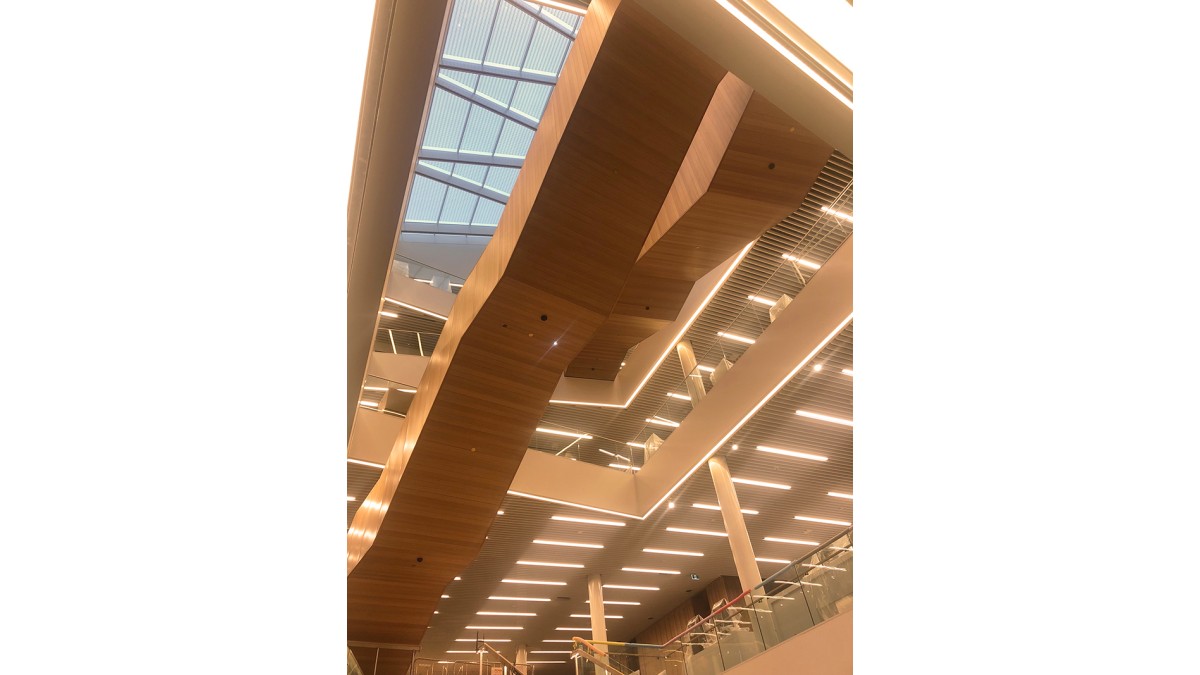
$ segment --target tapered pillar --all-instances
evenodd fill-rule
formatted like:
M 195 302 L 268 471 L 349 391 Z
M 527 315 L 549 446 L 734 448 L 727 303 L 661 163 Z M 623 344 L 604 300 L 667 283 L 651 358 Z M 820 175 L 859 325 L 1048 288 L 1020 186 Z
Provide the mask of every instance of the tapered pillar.
M 528 648 L 526 644 L 519 644 L 516 648 L 514 662 L 520 675 L 525 675 L 528 671 L 526 667 L 528 662 Z
M 736 493 L 727 465 L 723 457 L 712 457 L 708 463 L 736 568 L 743 592 L 759 585 L 762 581 Z
M 602 582 L 601 575 L 588 575 L 588 589 L 592 636 L 593 643 L 607 641 L 607 637 L 602 589 Z M 594 644 L 597 651 L 607 654 L 607 645 Z
M 702 376 L 696 367 L 697 363 L 689 340 L 681 340 L 677 345 L 677 351 L 685 377 L 689 396 L 693 406 L 698 405 L 706 393 L 703 382 Z

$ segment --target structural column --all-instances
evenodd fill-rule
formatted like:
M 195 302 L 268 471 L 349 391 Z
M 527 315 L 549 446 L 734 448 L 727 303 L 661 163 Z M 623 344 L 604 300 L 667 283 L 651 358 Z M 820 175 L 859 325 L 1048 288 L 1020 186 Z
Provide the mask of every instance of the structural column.
M 677 351 L 686 380 L 686 384 L 692 405 L 696 406 L 704 398 L 705 392 L 702 376 L 697 369 L 697 363 L 689 340 L 680 340 L 677 345 Z
M 762 581 L 731 476 L 727 465 L 723 457 L 714 456 L 708 463 L 736 568 L 743 592 L 759 585 Z
M 605 613 L 602 590 L 602 580 L 600 575 L 588 575 L 588 591 L 590 607 L 590 614 L 592 637 L 593 642 L 603 642 L 607 641 Z M 607 645 L 595 644 L 596 651 L 607 654 Z
M 519 644 L 516 648 L 514 662 L 520 675 L 524 675 L 528 672 L 527 668 L 528 658 L 528 648 L 526 644 Z

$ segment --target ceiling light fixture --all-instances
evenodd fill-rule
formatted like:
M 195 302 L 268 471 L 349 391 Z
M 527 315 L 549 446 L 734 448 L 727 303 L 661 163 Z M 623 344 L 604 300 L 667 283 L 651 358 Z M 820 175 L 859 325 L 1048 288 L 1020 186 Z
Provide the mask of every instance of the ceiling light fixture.
M 698 503 L 693 503 L 692 506 L 696 508 L 708 510 L 719 511 L 721 506 Z M 749 515 L 758 515 L 760 511 L 748 509 L 740 509 L 741 513 Z
M 783 564 L 790 564 L 792 561 L 784 559 L 764 558 L 756 557 L 755 560 L 761 562 Z
M 816 564 L 802 563 L 801 566 L 812 568 L 827 569 L 837 571 L 846 571 L 845 568 L 824 565 L 820 564 Z
M 346 499 L 349 503 L 350 502 L 356 501 L 356 498 L 352 496 L 347 496 Z
M 360 406 L 373 407 L 377 408 L 380 404 L 378 402 L 374 402 L 361 400 L 359 402 Z
M 680 574 L 680 571 L 674 570 L 665 570 L 645 568 L 627 567 L 623 567 L 621 571 L 668 575 L 676 575 Z
M 527 597 L 505 596 L 488 596 L 488 600 L 505 601 L 518 601 L 541 602 L 549 602 L 550 598 Z
M 829 457 L 790 450 L 781 449 L 772 447 L 759 445 L 757 450 L 769 453 L 798 458 L 814 460 L 815 461 L 827 461 Z
M 455 639 L 455 642 L 475 642 L 478 640 L 475 638 L 462 638 L 458 639 Z M 511 642 L 511 639 L 506 639 L 488 638 L 487 642 Z
M 833 215 L 838 218 L 852 222 L 854 220 L 852 215 L 842 212 L 834 210 L 824 206 L 820 207 L 820 209 L 822 212 Z
M 750 338 L 718 330 L 717 335 L 721 337 L 739 342 L 750 345 L 754 344 L 755 340 Z
M 447 317 L 425 309 L 406 303 L 385 297 L 384 300 L 415 311 L 426 314 L 445 321 Z
M 790 490 L 792 486 L 762 481 L 734 477 L 736 478 L 731 478 L 732 482 L 742 484 L 786 490 Z
M 819 270 L 821 266 L 819 264 L 806 260 L 800 258 L 796 256 L 788 254 L 783 254 L 782 258 L 790 261 L 802 266 L 804 266 L 814 270 Z
M 519 565 L 552 567 L 567 568 L 577 568 L 581 569 L 584 567 L 582 564 L 566 563 L 543 562 L 539 561 L 529 561 L 519 560 L 515 563 Z
M 583 434 L 538 427 L 535 431 L 548 434 L 558 435 L 582 439 L 593 439 L 593 436 L 587 434 Z
M 702 372 L 710 373 L 715 372 L 715 368 L 707 366 L 700 365 L 696 365 L 696 369 Z
M 396 313 L 385 311 L 381 311 L 378 313 L 382 316 L 390 318 L 397 318 L 400 316 Z
M 803 410 L 798 410 L 794 413 L 799 416 L 817 420 L 824 421 L 846 426 L 853 427 L 854 425 L 853 421 L 812 412 Z
M 689 401 L 691 400 L 689 396 L 684 395 L 672 392 L 666 394 L 666 396 L 672 398 L 680 400 Z
M 567 585 L 566 582 L 556 581 L 523 580 L 509 579 L 502 579 L 500 583 L 519 584 L 546 585 L 563 586 Z
M 551 520 L 592 524 L 614 526 L 625 526 L 624 522 L 585 518 L 555 515 L 551 516 Z
M 585 627 L 581 628 L 577 627 L 556 627 L 555 630 L 558 631 L 574 631 L 582 633 L 588 633 L 591 631 L 590 627 Z
M 369 391 L 387 391 L 387 387 L 364 386 L 363 389 Z
M 850 522 L 817 518 L 802 516 L 794 516 L 796 520 L 819 523 L 844 526 L 848 527 L 852 525 Z
M 531 617 L 538 616 L 534 613 L 524 612 L 507 612 L 485 611 L 478 611 L 476 615 L 499 616 L 526 616 Z
M 799 545 L 818 546 L 819 542 L 773 537 L 764 537 L 764 540 L 773 542 L 793 544 Z
M 681 425 L 679 423 L 673 421 L 655 417 L 656 418 L 645 418 L 646 423 L 675 428 L 677 428 Z
M 597 449 L 602 453 L 608 455 L 612 457 L 624 460 L 627 462 L 632 461 L 628 457 L 602 449 Z
M 638 586 L 632 585 L 602 584 L 603 589 L 604 588 L 632 590 L 660 591 L 659 587 Z
M 829 496 L 836 497 L 853 500 L 853 495 L 844 493 L 836 492 L 828 492 L 827 495 Z
M 609 467 L 621 469 L 631 469 L 635 472 L 639 471 L 642 469 L 639 467 L 629 465 L 625 465 L 614 463 L 608 465 Z
M 667 527 L 666 530 L 671 532 L 695 534 L 713 536 L 727 537 L 729 535 L 724 532 L 701 530 L 675 527 Z
M 635 601 L 623 601 L 607 600 L 603 600 L 603 604 L 627 605 L 634 606 L 640 605 L 642 603 Z M 584 604 L 590 604 L 590 600 L 586 600 Z
M 674 550 L 651 548 L 644 548 L 642 552 L 652 553 L 698 557 L 702 557 L 705 555 L 700 552 L 695 552 Z
M 535 539 L 532 543 L 537 544 L 584 548 L 603 549 L 604 545 L 597 544 L 569 542 L 550 540 Z
M 755 295 L 747 295 L 748 299 L 754 302 L 769 306 L 773 306 L 777 301 L 770 300 L 770 299 Z
M 633 447 L 644 448 L 646 447 L 645 444 L 646 443 L 627 442 L 626 441 L 626 445 Z
M 509 490 L 508 489 L 507 494 L 542 501 L 613 515 L 641 520 L 642 518 L 636 515 L 619 512 L 584 504 L 575 503 L 532 494 Z
M 360 464 L 363 466 L 369 466 L 375 468 L 386 468 L 383 464 L 376 464 L 376 462 L 363 460 L 359 459 L 354 459 L 346 458 L 346 461 L 350 462 L 350 464 Z
M 815 372 L 819 372 L 823 369 L 823 365 L 821 364 L 814 364 L 811 369 Z
M 842 369 L 841 372 L 846 375 L 852 377 L 854 376 L 854 371 L 851 369 Z
M 477 626 L 469 625 L 464 627 L 467 630 L 523 630 L 523 626 Z
M 623 615 L 607 615 L 607 614 L 603 616 L 606 619 L 624 619 Z M 590 618 L 590 614 L 571 614 L 570 617 L 573 618 Z M 569 652 L 540 652 L 543 653 L 571 653 Z M 540 653 L 538 652 L 530 652 L 533 653 Z

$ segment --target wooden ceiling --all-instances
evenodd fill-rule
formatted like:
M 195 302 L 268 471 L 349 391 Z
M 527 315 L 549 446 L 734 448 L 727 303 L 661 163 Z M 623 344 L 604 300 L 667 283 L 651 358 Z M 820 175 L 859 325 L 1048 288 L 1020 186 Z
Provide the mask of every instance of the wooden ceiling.
M 718 87 L 700 127 L 613 312 L 565 373 L 571 377 L 614 380 L 629 349 L 674 321 L 696 281 L 800 206 L 834 149 L 809 132 L 732 74 L 727 75 Z
M 419 644 L 445 586 L 477 556 L 533 431 L 562 373 L 611 313 L 642 250 L 724 71 L 632 2 L 596 0 L 572 50 L 493 239 L 457 298 L 384 472 L 356 514 L 348 538 L 348 640 L 389 644 Z

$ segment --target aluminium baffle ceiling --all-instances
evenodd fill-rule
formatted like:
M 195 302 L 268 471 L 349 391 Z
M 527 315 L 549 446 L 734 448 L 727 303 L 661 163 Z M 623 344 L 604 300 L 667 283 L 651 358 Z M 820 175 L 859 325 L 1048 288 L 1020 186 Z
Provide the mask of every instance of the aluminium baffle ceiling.
M 348 640 L 365 669 L 404 673 L 418 645 L 423 658 L 454 659 L 478 633 L 511 651 L 525 644 L 543 672 L 568 672 L 565 655 L 550 655 L 573 635 L 587 634 L 586 574 L 602 574 L 606 583 L 659 589 L 606 591 L 606 599 L 628 602 L 608 620 L 610 638 L 630 639 L 705 583 L 734 572 L 727 542 L 721 537 L 677 533 L 664 528 L 722 530 L 704 460 L 720 454 L 739 481 L 738 494 L 764 575 L 811 549 L 763 537 L 821 542 L 850 520 L 852 501 L 828 493 L 852 494 L 852 169 L 847 145 L 806 125 L 793 100 L 777 103 L 704 48 L 697 25 L 675 25 L 654 2 L 597 0 L 575 11 L 515 0 L 454 0 L 419 17 L 396 18 L 418 3 L 380 3 L 372 38 L 352 202 L 348 406 L 352 421 L 348 470 Z M 399 272 L 392 259 L 427 262 L 435 254 L 462 261 L 459 284 L 438 289 L 409 263 Z M 704 398 L 689 397 L 676 344 L 691 345 Z M 825 458 L 819 461 L 793 459 L 758 448 L 796 449 Z M 423 114 L 414 118 L 407 95 L 423 97 Z M 663 569 L 666 575 L 622 571 L 623 566 Z M 687 550 L 692 556 L 652 553 L 643 549 Z M 743 27 L 729 39 L 757 40 Z

